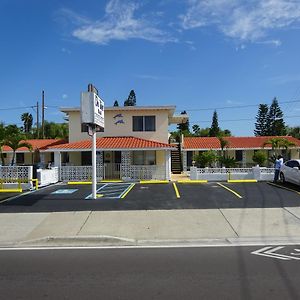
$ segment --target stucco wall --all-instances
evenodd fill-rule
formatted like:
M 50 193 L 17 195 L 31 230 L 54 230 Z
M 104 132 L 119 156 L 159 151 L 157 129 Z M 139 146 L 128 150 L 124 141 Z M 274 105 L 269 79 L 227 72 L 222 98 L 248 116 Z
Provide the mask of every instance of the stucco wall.
M 106 136 L 132 136 L 161 142 L 168 143 L 168 110 L 149 110 L 125 111 L 121 110 L 105 111 L 105 129 L 104 133 L 97 133 L 97 137 Z M 80 112 L 69 112 L 69 141 L 71 142 L 90 138 L 86 132 L 82 133 L 81 130 Z M 132 130 L 132 116 L 151 116 L 156 115 L 156 130 L 152 132 L 137 132 Z M 117 121 L 121 121 L 121 120 L 125 123 L 117 123 Z M 115 117 L 120 114 L 124 117 Z
M 161 151 L 156 151 L 156 165 L 165 165 L 166 156 L 164 155 L 166 155 L 166 151 L 159 150 Z

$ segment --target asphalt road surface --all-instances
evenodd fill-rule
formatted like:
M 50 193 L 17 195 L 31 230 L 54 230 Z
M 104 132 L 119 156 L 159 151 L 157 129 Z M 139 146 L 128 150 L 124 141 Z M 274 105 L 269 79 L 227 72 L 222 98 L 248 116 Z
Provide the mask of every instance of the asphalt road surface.
M 139 299 L 244 299 L 300 299 L 300 261 L 298 256 L 300 246 L 295 245 L 282 247 L 221 247 L 199 248 L 166 248 L 144 249 L 109 249 L 13 250 L 0 250 L 0 299 Z M 259 250 L 255 255 L 250 253 Z
M 128 190 L 128 194 L 124 194 L 131 185 L 127 183 L 113 184 L 98 184 L 98 192 L 100 197 L 96 200 L 89 199 L 91 192 L 91 186 L 58 184 L 30 193 L 22 195 L 16 198 L 0 201 L 0 213 L 39 212 L 82 211 L 141 210 L 146 210 L 193 209 L 245 208 L 297 207 L 300 203 L 300 187 L 287 185 L 283 186 L 278 185 L 274 186 L 265 182 L 253 183 L 224 183 L 220 184 L 212 182 L 205 184 L 183 184 L 177 183 L 177 187 L 181 198 L 177 197 L 172 183 L 166 184 L 135 184 L 132 189 Z M 122 198 L 123 193 L 126 197 Z

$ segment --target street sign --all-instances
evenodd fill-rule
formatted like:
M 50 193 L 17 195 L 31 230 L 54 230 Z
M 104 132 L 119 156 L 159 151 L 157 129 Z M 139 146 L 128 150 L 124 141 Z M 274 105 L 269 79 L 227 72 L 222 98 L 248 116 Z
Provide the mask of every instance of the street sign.
M 82 92 L 81 95 L 81 123 L 86 124 L 95 125 L 104 128 L 104 102 L 96 93 L 92 92 Z

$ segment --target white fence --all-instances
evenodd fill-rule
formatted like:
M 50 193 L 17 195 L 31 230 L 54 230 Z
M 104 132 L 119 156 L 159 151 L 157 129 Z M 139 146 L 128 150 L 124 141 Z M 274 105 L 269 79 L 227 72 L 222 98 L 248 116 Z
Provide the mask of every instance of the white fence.
M 190 180 L 197 180 L 220 181 L 225 181 L 231 179 L 236 180 L 251 179 L 255 179 L 261 181 L 268 181 L 273 179 L 274 175 L 274 168 L 262 168 L 258 167 L 246 168 L 202 168 L 190 167 Z
M 3 182 L 11 182 L 15 180 L 18 180 L 27 181 L 32 179 L 33 171 L 33 167 L 31 166 L 1 166 L 0 169 L 0 178 L 1 178 Z
M 0 175 L 1 183 L 5 185 L 3 186 L 6 188 L 17 188 L 19 184 L 18 182 L 21 182 L 21 186 L 23 190 L 29 189 L 33 187 L 31 180 L 33 177 L 33 167 L 31 166 L 0 166 Z
M 133 165 L 121 167 L 118 164 L 114 170 L 114 175 L 111 171 L 111 169 L 104 165 L 104 172 L 102 167 L 97 167 L 97 180 L 105 179 L 109 179 L 116 178 L 116 176 L 121 179 L 129 181 L 144 180 L 149 180 L 153 179 L 162 180 L 166 179 L 166 171 L 165 166 L 147 165 Z M 92 176 L 92 166 L 62 166 L 60 169 L 60 181 L 87 181 L 91 180 Z

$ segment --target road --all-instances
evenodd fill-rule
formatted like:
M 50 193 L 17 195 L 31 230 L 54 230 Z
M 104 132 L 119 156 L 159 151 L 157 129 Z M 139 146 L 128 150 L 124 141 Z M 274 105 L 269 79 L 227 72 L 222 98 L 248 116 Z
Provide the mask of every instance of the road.
M 65 249 L 55 250 L 51 249 L 35 250 L 0 250 L 0 299 L 144 299 L 280 299 L 300 299 L 300 262 L 297 257 L 299 246 L 294 245 L 281 248 L 271 248 L 282 254 L 294 253 L 295 259 L 289 259 L 271 254 L 266 254 L 266 247 L 259 246 L 243 247 L 211 247 L 189 248 L 159 248 L 119 249 Z M 262 248 L 263 255 L 256 255 L 250 253 Z

